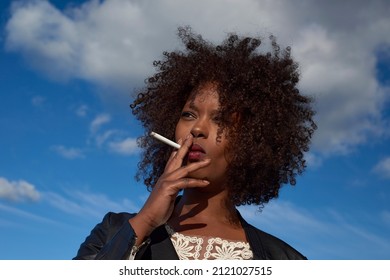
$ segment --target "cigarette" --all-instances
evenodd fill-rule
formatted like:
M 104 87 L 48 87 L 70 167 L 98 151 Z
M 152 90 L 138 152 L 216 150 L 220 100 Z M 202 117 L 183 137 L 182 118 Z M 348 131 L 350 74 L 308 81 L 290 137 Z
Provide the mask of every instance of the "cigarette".
M 167 144 L 172 147 L 176 149 L 179 149 L 180 147 L 180 145 L 174 142 L 159 134 L 152 131 L 149 135 L 166 144 Z

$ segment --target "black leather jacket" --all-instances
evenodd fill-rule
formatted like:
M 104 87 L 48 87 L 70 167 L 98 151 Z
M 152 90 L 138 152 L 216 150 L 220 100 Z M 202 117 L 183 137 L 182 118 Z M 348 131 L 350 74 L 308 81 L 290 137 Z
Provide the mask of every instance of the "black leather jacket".
M 128 259 L 131 250 L 135 242 L 135 233 L 128 220 L 136 214 L 126 213 L 110 213 L 106 214 L 101 223 L 97 224 L 85 241 L 79 248 L 77 255 L 74 259 L 78 260 L 83 259 L 87 260 L 96 259 L 115 260 Z M 253 252 L 253 259 L 272 260 L 277 259 L 281 260 L 294 259 L 305 259 L 307 258 L 283 241 L 250 225 L 240 216 L 242 226 L 243 226 L 248 241 Z M 147 244 L 141 247 L 134 259 L 153 259 L 157 260 L 166 259 L 174 260 L 179 259 L 164 226 L 161 226 L 153 231 Z

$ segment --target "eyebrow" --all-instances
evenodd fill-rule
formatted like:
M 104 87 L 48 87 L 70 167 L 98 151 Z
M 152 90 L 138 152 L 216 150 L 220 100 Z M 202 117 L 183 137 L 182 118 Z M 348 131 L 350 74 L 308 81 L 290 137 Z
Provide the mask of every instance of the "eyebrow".
M 195 104 L 193 99 L 189 104 L 189 108 L 194 110 L 198 111 L 198 108 Z
M 195 105 L 194 101 L 191 101 L 189 104 L 189 108 L 193 110 L 198 112 L 199 110 L 197 106 Z M 212 110 L 210 113 L 211 116 L 215 116 L 215 115 L 219 114 L 220 111 L 218 110 Z

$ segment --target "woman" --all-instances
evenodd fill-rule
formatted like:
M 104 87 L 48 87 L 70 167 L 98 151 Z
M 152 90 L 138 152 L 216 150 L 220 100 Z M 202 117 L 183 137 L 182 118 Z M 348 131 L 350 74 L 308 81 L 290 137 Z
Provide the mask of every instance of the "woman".
M 303 153 L 308 151 L 310 139 L 316 127 L 313 118 L 310 98 L 301 95 L 296 86 L 299 79 L 298 67 L 291 57 L 289 48 L 281 51 L 275 39 L 271 36 L 272 52 L 262 53 L 258 50 L 261 44 L 261 39 L 231 35 L 220 45 L 216 46 L 195 35 L 188 28 L 179 28 L 179 35 L 186 47 L 185 51 L 165 52 L 163 60 L 154 62 L 158 72 L 147 81 L 147 86 L 140 92 L 132 105 L 133 113 L 142 123 L 147 133 L 155 131 L 180 143 L 180 148 L 176 150 L 148 136 L 142 137 L 139 142 L 144 151 L 137 178 L 142 176 L 151 193 L 141 210 L 137 214 L 121 213 L 108 213 L 81 246 L 75 259 L 306 259 L 303 255 L 281 240 L 249 225 L 240 215 L 235 206 L 253 204 L 262 206 L 271 199 L 277 197 L 282 184 L 295 184 L 295 177 L 305 169 Z

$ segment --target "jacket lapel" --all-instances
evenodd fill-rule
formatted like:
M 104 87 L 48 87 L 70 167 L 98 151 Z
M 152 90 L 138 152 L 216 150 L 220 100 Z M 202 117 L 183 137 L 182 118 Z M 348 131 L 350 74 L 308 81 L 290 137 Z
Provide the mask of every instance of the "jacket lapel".
M 142 259 L 163 260 L 178 260 L 179 258 L 174 247 L 166 230 L 164 224 L 152 232 L 150 239 L 150 244 L 143 254 L 138 258 Z
M 137 255 L 136 259 L 142 259 L 165 260 L 178 260 L 179 258 L 174 247 L 166 230 L 164 224 L 152 232 L 150 239 L 150 243 L 142 254 Z M 264 249 L 263 244 L 261 237 L 253 226 L 246 222 L 241 215 L 237 209 L 240 220 L 253 253 L 253 259 L 258 260 L 263 260 L 268 259 Z
M 260 235 L 259 235 L 254 227 L 245 221 L 241 215 L 238 210 L 237 210 L 241 223 L 242 226 L 244 230 L 248 241 L 252 250 L 253 254 L 253 259 L 258 260 L 263 260 L 268 259 L 266 255 Z

